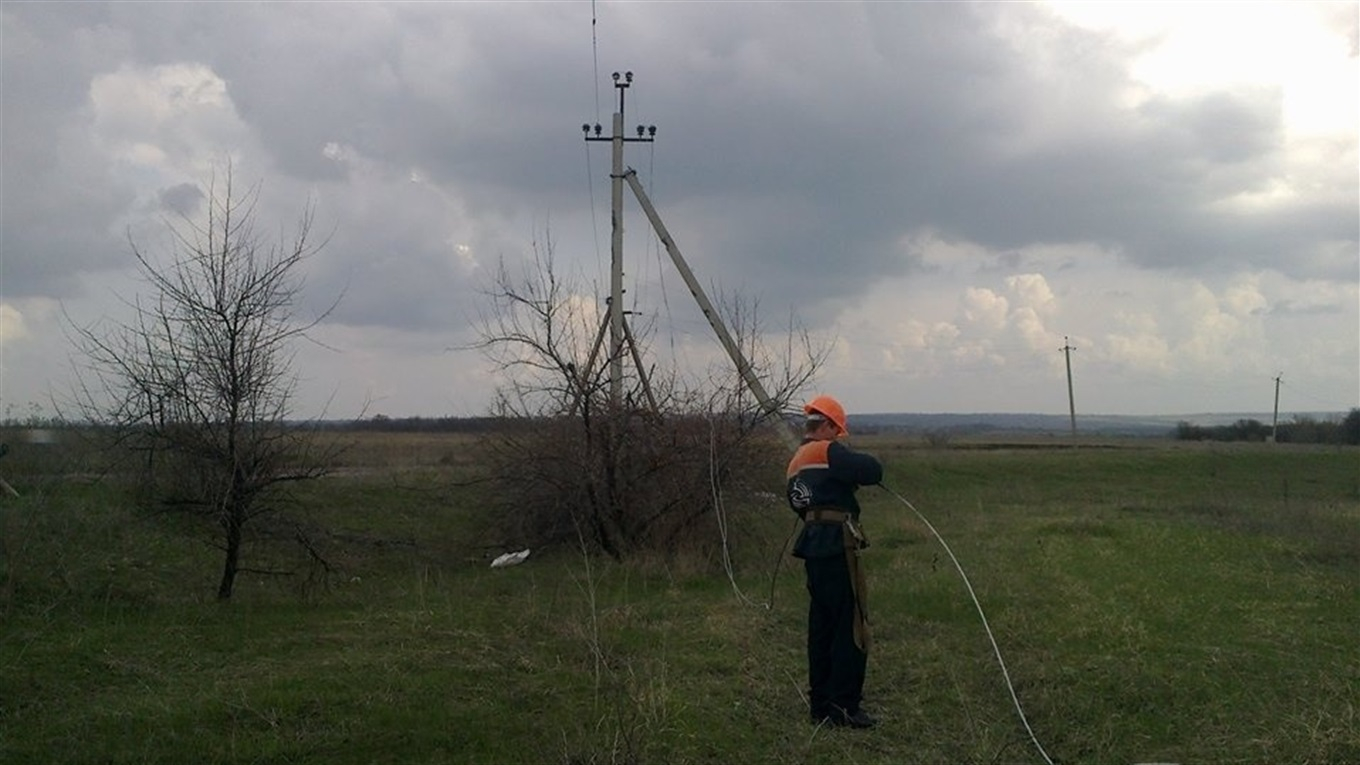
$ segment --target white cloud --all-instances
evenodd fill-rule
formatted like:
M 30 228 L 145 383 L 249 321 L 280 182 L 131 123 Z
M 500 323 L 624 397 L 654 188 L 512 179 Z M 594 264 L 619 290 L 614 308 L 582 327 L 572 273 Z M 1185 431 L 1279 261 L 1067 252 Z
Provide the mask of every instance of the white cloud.
M 1104 355 L 1118 368 L 1126 368 L 1136 372 L 1146 372 L 1162 376 L 1173 370 L 1172 351 L 1165 336 L 1154 315 L 1145 312 L 1121 314 L 1115 317 L 1116 328 L 1103 337 Z
M 922 264 L 928 267 L 952 271 L 958 269 L 969 270 L 994 259 L 995 255 L 982 246 L 970 241 L 953 241 L 942 238 L 938 231 L 927 229 L 918 229 L 903 235 L 898 242 L 898 247 L 903 254 L 919 259 Z
M 202 119 L 205 114 L 232 114 L 234 110 L 227 96 L 226 83 L 207 66 L 193 63 L 145 67 L 123 66 L 117 72 L 96 76 L 91 84 L 90 99 L 95 111 L 95 127 L 100 133 L 113 138 L 124 137 L 130 139 L 158 132 L 165 126 L 183 127 L 184 123 Z
M 1021 305 L 1031 309 L 1037 314 L 1044 315 L 1051 315 L 1057 308 L 1057 302 L 1043 275 L 1036 273 L 1027 273 L 1007 277 L 1005 283 L 1012 293 L 1018 296 Z
M 1261 280 L 1267 281 L 1272 295 L 1271 312 L 1284 314 L 1303 313 L 1326 314 L 1344 316 L 1348 306 L 1355 306 L 1360 289 L 1360 283 L 1349 285 L 1319 280 L 1294 281 L 1282 278 L 1276 273 L 1264 273 Z
M 1063 334 L 1070 334 L 1079 404 L 1085 411 L 1175 413 L 1232 409 L 1227 400 L 1259 394 L 1269 376 L 1287 368 L 1308 376 L 1315 390 L 1356 378 L 1357 370 L 1343 371 L 1340 381 L 1318 371 L 1333 368 L 1360 348 L 1360 287 L 1318 280 L 1296 280 L 1274 271 L 1244 272 L 1211 283 L 1195 278 L 1121 267 L 1117 252 L 1078 248 L 1018 254 L 1017 262 L 1029 266 L 1044 263 L 1053 270 L 998 274 L 993 269 L 1008 258 L 984 249 L 971 261 L 971 273 L 958 261 L 950 269 L 977 282 L 970 286 L 951 286 L 954 275 L 940 272 L 904 280 L 886 280 L 842 314 L 841 352 L 826 366 L 826 388 L 852 391 L 865 407 L 876 410 L 941 407 L 936 402 L 965 398 L 967 411 L 1008 408 L 995 402 L 1024 397 L 1031 408 L 1059 410 L 1066 406 L 1065 398 L 1052 395 L 1064 382 Z M 1333 317 L 1333 333 L 1300 335 L 1296 327 L 1316 317 Z M 867 380 L 912 380 L 906 392 L 872 394 Z M 1158 405 L 1171 391 L 1184 388 L 1181 405 Z M 1344 409 L 1346 397 L 1316 401 Z
M 337 162 L 341 162 L 345 161 L 349 148 L 339 142 L 329 141 L 322 147 L 322 155 L 328 159 Z M 419 179 L 413 174 L 411 180 L 417 183 Z
M 1360 85 L 1358 65 L 1345 27 L 1327 25 L 1331 16 L 1323 9 L 1345 4 L 1282 2 L 1190 2 L 1178 3 L 1074 1 L 1047 3 L 1065 19 L 1087 28 L 1105 31 L 1140 47 L 1142 51 L 1131 63 L 1130 72 L 1137 80 L 1157 91 L 1175 96 L 1189 96 L 1227 87 L 1268 85 L 1282 91 L 1284 124 L 1293 136 L 1356 132 L 1360 120 L 1354 95 Z M 1352 35 L 1356 21 L 1353 6 L 1349 15 Z
M 1236 307 L 1221 298 L 1205 285 L 1195 282 L 1178 307 L 1188 332 L 1176 345 L 1177 353 L 1183 355 L 1182 368 L 1228 370 L 1254 366 L 1261 362 L 1258 344 L 1252 341 L 1259 332 L 1259 319 L 1237 312 Z M 1241 304 L 1249 304 L 1249 297 Z
M 22 312 L 16 307 L 7 303 L 0 303 L 0 343 L 11 343 L 19 341 L 28 336 L 28 332 Z
M 449 244 L 461 271 L 465 273 L 470 273 L 479 270 L 481 265 L 471 246 L 465 244 L 450 240 Z
M 1264 295 L 1260 292 L 1259 276 L 1253 275 L 1244 275 L 1231 284 L 1224 292 L 1222 302 L 1228 311 L 1239 317 L 1246 316 L 1260 312 L 1267 308 L 1268 302 Z
M 969 322 L 990 330 L 997 330 L 1005 327 L 1009 311 L 1009 300 L 987 288 L 968 287 L 963 294 L 963 315 Z
M 862 344 L 862 355 L 867 359 L 868 368 L 902 372 L 912 376 L 920 376 L 938 368 L 935 358 L 940 354 L 948 354 L 961 334 L 960 328 L 947 321 L 926 322 L 915 319 L 907 319 L 898 321 L 879 335 L 881 342 L 870 342 Z
M 69 364 L 66 344 L 52 338 L 62 338 L 59 322 L 61 308 L 56 301 L 45 298 L 21 298 L 0 302 L 0 413 L 9 415 L 18 408 L 38 406 L 47 401 L 52 391 L 54 373 L 62 371 L 64 365 Z
M 193 62 L 152 66 L 123 65 L 116 71 L 95 76 L 88 91 L 92 135 L 128 180 L 139 186 L 157 187 L 190 180 L 201 181 L 228 156 L 239 156 L 251 141 L 250 129 L 243 123 L 228 93 L 226 82 L 207 66 Z
M 1035 309 L 1028 306 L 1024 306 L 1015 310 L 1009 319 L 1012 324 L 1029 349 L 1037 351 L 1045 351 L 1053 347 L 1054 336 L 1045 326 L 1043 320 Z
M 927 339 L 930 347 L 935 348 L 946 347 L 960 336 L 960 331 L 956 325 L 946 321 L 936 321 L 931 324 Z

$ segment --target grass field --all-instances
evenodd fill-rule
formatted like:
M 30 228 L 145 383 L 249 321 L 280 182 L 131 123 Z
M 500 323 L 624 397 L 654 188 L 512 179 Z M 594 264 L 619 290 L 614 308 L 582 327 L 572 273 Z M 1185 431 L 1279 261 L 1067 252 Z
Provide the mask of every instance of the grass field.
M 310 529 L 334 570 L 328 572 L 267 535 L 252 541 L 250 566 L 294 571 L 288 576 L 244 576 L 230 605 L 213 602 L 219 554 L 181 520 L 136 511 L 111 480 L 98 480 L 78 465 L 17 449 L 0 464 L 21 498 L 0 498 L 0 763 L 1042 763 L 1019 720 L 977 613 L 947 555 L 912 512 L 884 490 L 864 490 L 868 569 L 876 642 L 869 664 L 866 705 L 883 720 L 875 731 L 820 730 L 806 723 L 802 653 L 805 600 L 798 561 L 775 563 L 794 521 L 782 504 L 757 497 L 726 497 L 736 568 L 731 582 L 720 563 L 716 520 L 710 555 L 616 563 L 566 548 L 537 551 L 522 566 L 492 570 L 486 562 L 516 542 L 490 538 L 484 488 L 459 483 L 473 474 L 468 437 L 364 435 L 335 476 L 316 484 L 290 517 Z M 981 600 L 1034 733 L 1055 763 L 1352 763 L 1360 754 L 1360 450 L 1273 445 L 1190 445 L 1140 440 L 1082 445 L 960 443 L 934 450 L 908 438 L 875 437 L 854 442 L 886 461 L 888 483 L 930 519 L 962 562 Z M 784 458 L 775 450 L 765 484 L 780 491 Z

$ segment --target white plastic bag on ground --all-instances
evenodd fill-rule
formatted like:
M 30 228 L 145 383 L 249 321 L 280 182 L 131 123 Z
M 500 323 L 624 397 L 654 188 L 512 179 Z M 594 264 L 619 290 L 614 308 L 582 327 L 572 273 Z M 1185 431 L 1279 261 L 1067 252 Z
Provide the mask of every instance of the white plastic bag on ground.
M 524 561 L 530 555 L 530 549 L 526 549 L 516 552 L 502 554 L 493 560 L 491 564 L 492 568 L 506 567 L 516 565 Z

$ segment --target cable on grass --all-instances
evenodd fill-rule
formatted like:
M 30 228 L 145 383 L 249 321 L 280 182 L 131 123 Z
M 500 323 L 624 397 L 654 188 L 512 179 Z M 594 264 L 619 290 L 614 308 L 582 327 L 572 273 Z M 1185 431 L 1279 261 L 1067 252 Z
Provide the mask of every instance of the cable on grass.
M 1046 752 L 1033 731 L 1020 703 L 1000 650 L 975 591 L 965 571 L 947 543 L 925 516 L 907 499 L 881 482 L 879 486 L 896 498 L 922 521 L 945 550 L 961 577 L 977 611 L 993 649 L 1015 708 L 1023 725 L 1035 747 L 1048 765 L 1053 765 L 1053 761 Z

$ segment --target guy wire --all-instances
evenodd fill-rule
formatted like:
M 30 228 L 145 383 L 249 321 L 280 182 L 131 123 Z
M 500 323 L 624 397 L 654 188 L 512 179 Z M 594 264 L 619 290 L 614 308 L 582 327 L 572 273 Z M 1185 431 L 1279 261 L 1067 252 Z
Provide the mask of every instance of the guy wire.
M 946 552 L 960 575 L 975 606 L 992 646 L 1016 710 L 1033 744 L 1048 765 L 1053 765 L 1053 762 L 1036 737 L 1022 708 L 999 648 L 978 598 L 966 573 L 947 543 L 925 516 L 907 499 L 881 482 L 879 486 L 895 497 L 917 515 L 939 542 Z
M 590 218 L 595 247 L 596 281 L 597 286 L 604 283 L 600 265 L 602 257 L 599 233 L 599 224 L 595 201 L 593 185 L 593 176 L 591 164 L 590 141 L 583 141 L 585 147 L 586 173 L 590 203 Z
M 592 232 L 595 246 L 596 284 L 603 284 L 602 274 L 600 270 L 601 248 L 599 233 L 599 227 L 593 187 L 593 175 L 591 165 L 590 141 L 585 141 L 586 172 L 590 201 Z M 595 124 L 600 124 L 601 120 L 600 91 L 600 82 L 598 60 L 598 47 L 596 1 L 592 0 L 591 5 L 591 33 L 592 43 L 593 79 L 596 118 Z
M 591 5 L 592 16 L 591 31 L 592 42 L 593 72 L 593 78 L 595 98 L 596 124 L 600 122 L 601 113 L 600 108 L 600 83 L 598 60 L 597 20 L 596 7 L 596 1 L 592 0 Z

